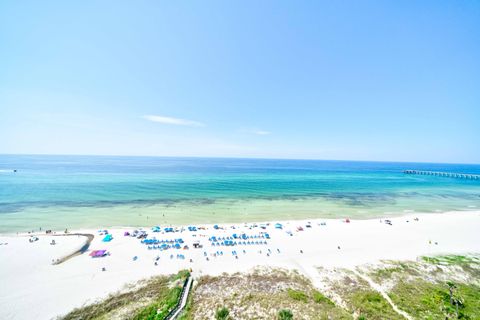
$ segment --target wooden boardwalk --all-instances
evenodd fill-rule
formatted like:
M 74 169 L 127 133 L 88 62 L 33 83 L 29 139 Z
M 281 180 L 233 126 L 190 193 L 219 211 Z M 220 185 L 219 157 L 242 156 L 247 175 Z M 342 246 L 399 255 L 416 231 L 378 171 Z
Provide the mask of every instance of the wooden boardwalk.
M 188 296 L 193 282 L 193 277 L 190 275 L 186 280 L 184 283 L 181 294 L 176 306 L 165 318 L 165 320 L 172 320 L 177 319 L 177 318 L 186 306 L 188 300 Z
M 476 180 L 480 180 L 480 175 L 476 174 L 467 174 L 461 173 L 443 172 L 433 171 L 413 170 L 405 170 L 403 171 L 406 175 L 407 174 L 426 175 L 443 177 L 456 178 L 467 179 Z

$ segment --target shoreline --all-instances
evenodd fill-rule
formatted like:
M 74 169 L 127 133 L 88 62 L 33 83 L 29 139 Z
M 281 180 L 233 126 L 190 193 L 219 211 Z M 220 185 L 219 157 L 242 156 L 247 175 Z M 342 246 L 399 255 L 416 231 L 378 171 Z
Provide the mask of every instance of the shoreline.
M 197 231 L 189 231 L 186 225 L 177 232 L 151 232 L 151 226 L 145 229 L 150 240 L 154 236 L 159 240 L 184 239 L 180 249 L 148 249 L 149 245 L 136 238 L 124 235 L 125 231 L 132 232 L 137 228 L 120 228 L 108 229 L 114 240 L 104 243 L 97 230 L 87 229 L 70 231 L 77 233 L 90 233 L 95 235 L 88 251 L 58 265 L 52 265 L 52 259 L 74 252 L 85 241 L 83 236 L 60 237 L 53 235 L 43 235 L 34 243 L 28 243 L 28 234 L 9 236 L 0 235 L 0 244 L 8 241 L 8 245 L 0 245 L 0 259 L 5 262 L 0 265 L 0 278 L 5 279 L 0 291 L 0 317 L 10 319 L 37 318 L 41 319 L 54 318 L 86 303 L 91 303 L 138 281 L 155 275 L 172 274 L 182 269 L 191 269 L 195 278 L 205 275 L 219 275 L 223 273 L 247 272 L 257 267 L 279 268 L 298 271 L 309 278 L 315 286 L 320 288 L 323 284 L 317 268 L 351 268 L 384 260 L 414 260 L 421 256 L 444 254 L 480 254 L 480 211 L 456 212 L 429 214 L 410 213 L 399 217 L 387 217 L 392 223 L 387 225 L 384 219 L 370 219 L 366 220 L 350 219 L 349 224 L 342 219 L 318 219 L 290 220 L 233 224 L 218 224 L 221 229 L 214 229 L 212 224 L 197 225 Z M 245 244 L 232 246 L 220 245 L 212 246 L 211 236 L 229 239 L 234 234 L 244 234 L 249 237 Z M 106 249 L 111 254 L 101 258 L 90 258 L 90 251 Z M 202 245 L 202 249 L 194 249 L 194 242 Z M 57 245 L 53 246 L 49 244 L 52 238 L 56 239 Z M 282 229 L 275 228 L 276 223 L 282 223 Z M 183 249 L 184 244 L 190 248 Z M 27 304 L 33 307 L 24 308 Z
M 152 218 L 152 224 L 148 225 L 98 225 L 94 227 L 85 227 L 73 228 L 65 227 L 69 230 L 68 234 L 82 232 L 92 232 L 101 229 L 150 229 L 154 226 L 158 225 L 177 228 L 186 227 L 191 224 L 212 227 L 215 225 L 240 226 L 240 225 L 256 223 L 257 224 L 292 222 L 298 221 L 300 223 L 307 221 L 318 221 L 322 220 L 331 221 L 348 219 L 358 221 L 363 221 L 398 218 L 414 216 L 444 215 L 446 214 L 475 213 L 480 213 L 480 209 L 476 207 L 471 208 L 464 209 L 446 210 L 444 211 L 440 210 L 429 212 L 424 211 L 406 210 L 401 213 L 390 213 L 382 215 L 364 216 L 356 216 L 352 217 L 347 214 L 343 216 L 329 217 L 312 217 L 308 218 L 302 217 L 298 218 L 286 219 L 285 218 L 268 220 L 262 219 L 257 220 L 253 219 L 247 221 L 227 222 L 217 222 L 195 223 L 186 224 L 182 223 L 159 223 L 155 224 Z M 45 230 L 51 230 L 52 234 L 63 235 L 65 228 L 53 229 L 42 227 L 42 231 L 34 229 L 30 231 L 14 231 L 4 232 L 0 231 L 0 237 L 5 236 L 16 236 L 45 235 Z M 249 216 L 251 219 L 253 216 Z

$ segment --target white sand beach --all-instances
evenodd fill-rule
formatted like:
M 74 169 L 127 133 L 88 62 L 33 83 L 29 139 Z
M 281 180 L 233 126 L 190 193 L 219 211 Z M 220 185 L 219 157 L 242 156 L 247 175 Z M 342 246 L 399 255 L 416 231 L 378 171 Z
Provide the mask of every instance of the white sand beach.
M 197 226 L 198 231 L 189 231 L 187 227 L 174 227 L 179 231 L 171 233 L 160 232 L 151 232 L 151 226 L 143 229 L 148 232 L 148 240 L 155 236 L 157 240 L 183 239 L 182 249 L 148 249 L 148 245 L 131 236 L 124 236 L 124 232 L 132 232 L 135 228 L 118 228 L 108 229 L 114 240 L 104 243 L 97 230 L 71 230 L 70 233 L 88 233 L 96 235 L 88 251 L 59 264 L 51 263 L 81 248 L 87 239 L 83 236 L 58 236 L 38 234 L 39 241 L 30 243 L 28 234 L 0 235 L 0 319 L 50 319 L 66 313 L 77 307 L 94 301 L 120 289 L 125 285 L 153 275 L 174 273 L 181 269 L 192 269 L 195 277 L 207 274 L 216 275 L 225 272 L 248 271 L 257 266 L 269 266 L 295 269 L 309 277 L 315 286 L 322 287 L 316 266 L 353 268 L 358 265 L 389 259 L 400 260 L 413 260 L 422 255 L 480 253 L 480 211 L 435 214 L 411 214 L 407 216 L 391 218 L 391 226 L 380 219 L 350 221 L 327 219 L 295 221 L 281 221 L 282 229 L 274 227 L 277 222 L 219 225 L 220 229 L 216 229 L 211 225 Z M 232 239 L 237 244 L 233 246 L 212 246 L 209 237 L 232 237 L 233 234 L 250 236 L 248 240 Z M 91 250 L 105 249 L 111 254 L 100 258 L 89 257 Z M 264 242 L 268 244 L 243 244 L 243 241 Z M 197 241 L 204 247 L 196 249 L 192 246 Z M 57 244 L 50 245 L 53 238 Z M 183 249 L 186 244 L 190 249 Z M 179 253 L 184 259 L 178 258 Z

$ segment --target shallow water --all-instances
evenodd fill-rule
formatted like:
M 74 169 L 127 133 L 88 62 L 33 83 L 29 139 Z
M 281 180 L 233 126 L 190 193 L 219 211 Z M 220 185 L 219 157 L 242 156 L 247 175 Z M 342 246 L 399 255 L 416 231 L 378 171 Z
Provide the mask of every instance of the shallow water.
M 324 217 L 349 217 L 364 218 L 403 214 L 409 212 L 439 212 L 455 210 L 478 210 L 480 206 L 480 180 L 473 180 L 404 174 L 402 170 L 411 169 L 480 174 L 480 165 L 333 161 L 246 159 L 74 156 L 24 156 L 0 155 L 0 233 L 43 228 L 71 228 L 126 225 L 137 226 L 160 224 L 177 224 L 223 222 L 234 222 Z

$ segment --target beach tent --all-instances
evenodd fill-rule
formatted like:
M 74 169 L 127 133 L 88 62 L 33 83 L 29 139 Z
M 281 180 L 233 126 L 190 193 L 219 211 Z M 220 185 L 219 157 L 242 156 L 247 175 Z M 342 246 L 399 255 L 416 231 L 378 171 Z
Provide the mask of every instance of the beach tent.
M 111 234 L 107 234 L 103 239 L 102 241 L 105 242 L 110 242 L 113 238 Z
M 275 226 L 275 228 L 280 229 L 284 228 L 283 227 L 282 224 L 278 223 L 276 223 Z
M 171 227 L 167 227 L 169 228 L 165 228 L 164 231 L 167 232 L 174 232 L 173 228 Z
M 106 250 L 95 250 L 93 251 L 88 255 L 92 257 L 92 258 L 103 257 L 106 255 Z
M 219 229 L 219 226 L 217 225 L 212 226 L 215 228 L 213 229 L 217 229 L 215 230 Z
M 160 232 L 161 230 L 160 226 L 155 226 L 152 228 L 152 232 Z

